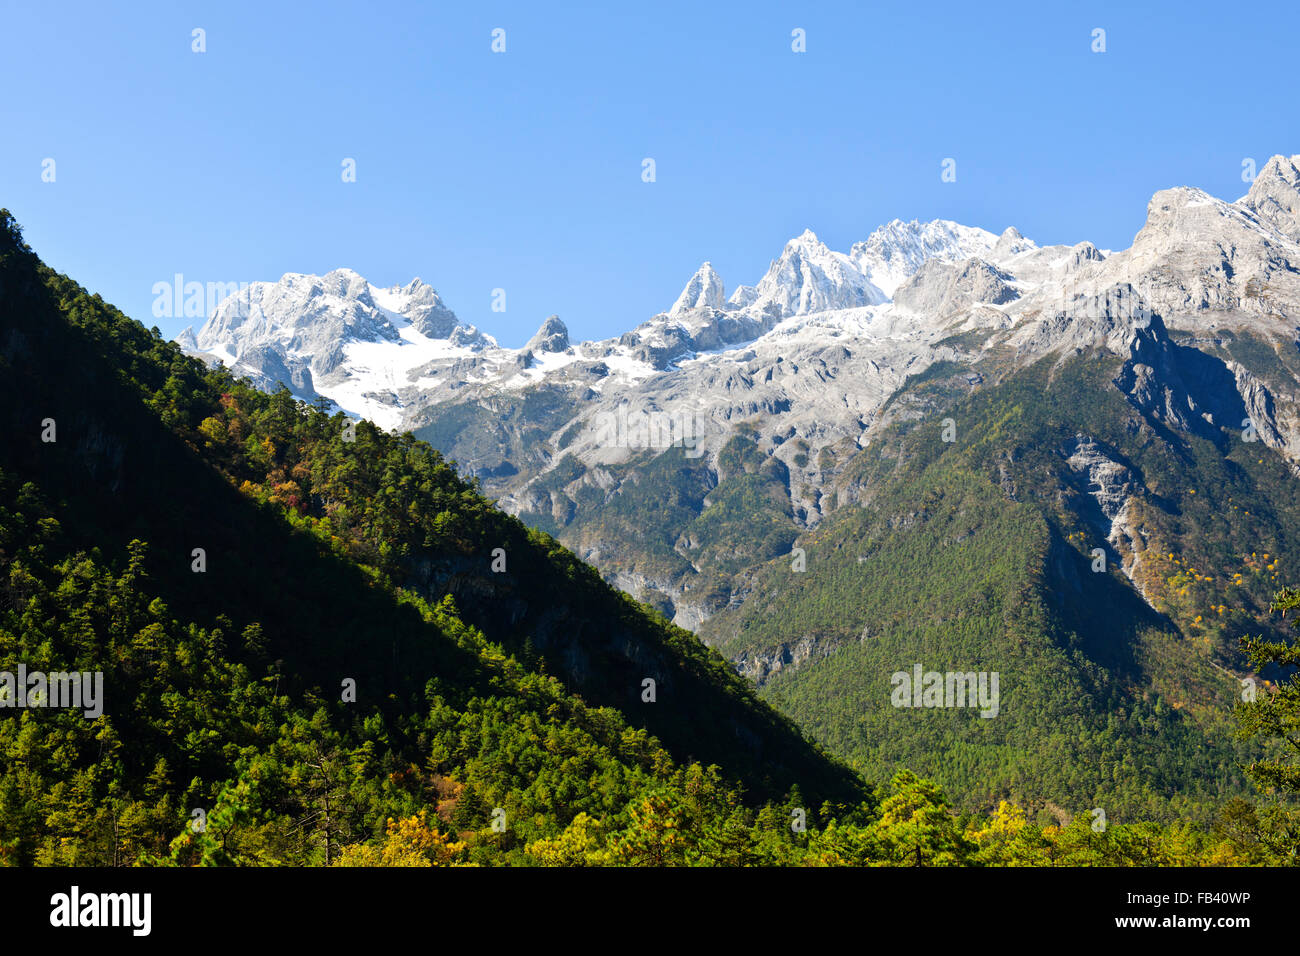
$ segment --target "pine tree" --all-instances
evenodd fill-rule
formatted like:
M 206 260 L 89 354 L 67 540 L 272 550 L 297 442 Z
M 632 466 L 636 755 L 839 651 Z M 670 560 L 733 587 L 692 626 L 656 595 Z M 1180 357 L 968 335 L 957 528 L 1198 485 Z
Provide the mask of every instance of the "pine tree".
M 1295 681 L 1296 670 L 1300 665 L 1300 646 L 1293 642 L 1269 641 L 1256 637 L 1241 640 L 1252 666 L 1261 671 L 1267 667 L 1280 668 L 1282 673 L 1275 692 L 1259 694 L 1254 701 L 1247 701 L 1239 707 L 1241 727 L 1244 735 L 1277 739 L 1285 743 L 1289 758 L 1263 759 L 1253 762 L 1246 770 L 1260 788 L 1283 794 L 1300 794 L 1300 766 L 1294 760 L 1300 757 L 1300 682 Z M 1286 617 L 1289 612 L 1300 609 L 1300 589 L 1287 588 L 1276 593 L 1270 609 Z M 1292 618 L 1292 626 L 1300 629 L 1300 613 Z
M 1258 671 L 1276 667 L 1279 673 L 1275 692 L 1257 694 L 1254 700 L 1248 699 L 1238 707 L 1239 729 L 1243 736 L 1260 738 L 1280 748 L 1280 753 L 1255 760 L 1244 769 L 1259 790 L 1277 798 L 1277 802 L 1265 808 L 1261 814 L 1265 841 L 1280 857 L 1294 863 L 1300 855 L 1300 814 L 1292 806 L 1300 792 L 1300 683 L 1295 677 L 1300 663 L 1300 646 L 1294 642 L 1266 641 L 1261 637 L 1241 639 L 1251 664 Z M 1269 609 L 1285 617 L 1300 608 L 1300 589 L 1288 587 L 1276 593 Z M 1291 618 L 1292 627 L 1300 629 L 1300 613 Z

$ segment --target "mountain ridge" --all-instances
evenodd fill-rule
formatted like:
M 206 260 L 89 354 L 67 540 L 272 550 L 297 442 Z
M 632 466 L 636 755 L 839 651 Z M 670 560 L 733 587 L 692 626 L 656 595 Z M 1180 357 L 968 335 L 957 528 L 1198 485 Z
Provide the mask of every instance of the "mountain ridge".
M 21 863 L 117 859 L 121 812 L 133 808 L 126 852 L 182 862 L 258 862 L 254 843 L 269 857 L 304 861 L 331 862 L 331 840 L 382 836 L 384 816 L 442 807 L 439 825 L 488 832 L 493 807 L 509 808 L 515 835 L 479 847 L 482 861 L 523 860 L 523 841 L 558 834 L 580 812 L 623 820 L 638 793 L 669 793 L 689 774 L 733 809 L 802 790 L 815 799 L 871 800 L 863 783 L 812 745 L 697 640 L 615 591 L 554 541 L 495 509 L 426 445 L 295 402 L 283 388 L 266 394 L 209 369 L 38 261 L 5 211 L 0 213 L 0 415 L 15 437 L 0 452 L 0 633 L 7 655 L 34 667 L 106 671 L 107 701 L 98 724 L 72 712 L 17 716 L 4 722 L 6 761 L 0 855 Z M 210 809 L 216 846 L 187 829 L 193 805 Z M 285 817 L 308 820 L 306 847 Z M 319 827 L 317 797 L 339 814 Z M 95 812 L 67 814 L 69 800 L 86 802 Z

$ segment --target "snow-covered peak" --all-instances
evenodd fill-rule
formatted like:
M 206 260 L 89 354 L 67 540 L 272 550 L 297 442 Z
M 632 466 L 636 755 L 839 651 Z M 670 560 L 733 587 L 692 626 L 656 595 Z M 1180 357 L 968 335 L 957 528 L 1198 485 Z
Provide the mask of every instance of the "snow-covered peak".
M 798 236 L 790 240 L 788 245 L 796 245 L 814 250 L 824 250 L 827 248 L 821 241 L 812 229 L 806 227 L 804 231 Z
M 450 338 L 459 328 L 462 338 L 468 333 L 478 334 L 469 326 L 460 326 L 454 313 L 446 307 L 434 288 L 416 279 L 405 285 L 379 288 L 351 269 L 337 269 L 320 276 L 288 272 L 277 282 L 254 282 L 220 302 L 195 338 L 198 346 L 206 350 L 222 346 L 237 355 L 236 345 L 289 339 L 302 333 L 314 338 L 329 334 L 341 341 L 396 340 L 398 328 L 408 323 L 428 338 Z
M 417 278 L 404 287 L 394 286 L 377 295 L 376 300 L 385 308 L 405 317 L 426 337 L 438 339 L 451 337 L 460 325 L 456 316 L 444 303 L 434 288 Z
M 248 343 L 262 344 L 291 338 L 304 331 L 313 330 L 314 334 L 368 340 L 396 338 L 396 331 L 372 298 L 370 285 L 354 271 L 339 268 L 322 276 L 286 272 L 278 282 L 254 282 L 220 302 L 196 336 L 199 347 L 208 352 L 223 348 L 238 355 L 237 346 Z
M 764 276 L 753 290 L 751 298 L 742 304 L 762 308 L 773 304 L 785 315 L 798 315 L 877 304 L 886 301 L 887 296 L 867 279 L 848 255 L 830 250 L 809 228 L 787 243 L 780 258 L 772 263 Z M 740 288 L 732 300 L 738 305 L 737 297 L 742 293 Z
M 216 357 L 238 373 L 261 383 L 284 381 L 298 394 L 311 399 L 322 381 L 334 382 L 339 372 L 359 381 L 364 380 L 358 356 L 375 365 L 369 349 L 392 349 L 394 367 L 414 366 L 430 357 L 490 347 L 496 344 L 472 326 L 460 324 L 432 287 L 416 279 L 406 284 L 380 289 L 351 269 L 336 269 L 321 276 L 288 272 L 275 282 L 254 282 L 221 301 L 196 335 L 189 329 L 176 340 L 186 351 Z
M 892 297 L 895 290 L 925 262 L 934 259 L 946 262 L 955 262 L 974 257 L 985 258 L 989 256 L 998 240 L 991 232 L 945 220 L 936 220 L 924 223 L 914 220 L 907 222 L 896 219 L 875 230 L 866 240 L 853 244 L 848 257 L 864 276 L 887 297 Z
M 991 256 L 996 247 L 1009 255 L 1038 248 L 1012 228 L 1000 239 L 988 231 L 944 220 L 904 222 L 896 219 L 874 231 L 866 240 L 854 244 L 847 254 L 829 249 L 810 228 L 788 241 L 780 255 L 756 286 L 738 286 L 728 301 L 729 308 L 763 312 L 775 306 L 782 316 L 802 315 L 888 303 L 897 288 L 929 260 L 952 263 Z M 684 291 L 671 315 L 692 307 L 700 300 L 703 269 Z
M 675 316 L 699 308 L 705 307 L 720 309 L 724 307 L 724 283 L 710 263 L 706 260 L 688 282 L 668 313 Z
M 727 301 L 729 306 L 742 309 L 748 307 L 754 303 L 757 297 L 757 292 L 755 287 L 747 285 L 738 285 Z

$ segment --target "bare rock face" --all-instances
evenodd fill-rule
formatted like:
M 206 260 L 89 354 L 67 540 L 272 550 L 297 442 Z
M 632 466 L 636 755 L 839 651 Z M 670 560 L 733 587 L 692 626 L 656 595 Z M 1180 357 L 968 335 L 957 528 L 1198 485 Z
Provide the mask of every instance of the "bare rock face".
M 1142 530 L 1134 521 L 1135 503 L 1145 495 L 1146 491 L 1140 475 L 1134 473 L 1129 465 L 1119 460 L 1116 453 L 1088 435 L 1080 434 L 1067 443 L 1062 453 L 1077 479 L 1080 489 L 1092 499 L 1096 507 L 1092 513 L 1084 512 L 1105 542 L 1110 546 L 1108 558 L 1118 558 L 1121 571 L 1136 584 L 1148 542 Z
M 1087 241 L 1076 244 L 1071 250 L 1072 254 L 1068 261 L 1067 266 L 1068 271 L 1073 272 L 1090 263 L 1102 262 L 1106 256 L 1092 243 Z
M 1207 313 L 1232 313 L 1227 320 L 1237 325 L 1254 324 L 1272 314 L 1292 313 L 1300 303 L 1300 244 L 1294 236 L 1293 210 L 1300 204 L 1300 194 L 1289 178 L 1293 163 L 1276 157 L 1268 163 L 1252 191 L 1236 203 L 1223 202 L 1197 189 L 1182 187 L 1157 192 L 1149 204 L 1147 221 L 1129 249 L 1108 261 L 1110 277 L 1127 279 L 1174 328 L 1198 329 L 1204 326 Z
M 473 331 L 460 325 L 454 313 L 445 306 L 435 290 L 417 278 L 405 287 L 388 291 L 394 300 L 403 303 L 401 313 L 410 320 L 415 329 L 428 338 L 437 339 L 448 338 L 458 334 L 462 336 Z
M 311 371 L 312 364 L 323 370 L 326 375 L 341 363 L 342 351 L 336 348 L 321 352 L 314 363 L 286 363 L 284 351 L 268 343 L 249 345 L 240 353 L 240 371 L 251 379 L 257 387 L 267 390 L 273 389 L 278 383 L 283 383 L 299 396 L 309 400 L 317 396 Z
M 1113 459 L 1091 436 L 1081 434 L 1066 445 L 1066 460 L 1071 469 L 1083 476 L 1085 486 L 1096 501 L 1102 515 L 1112 523 L 1124 508 L 1138 483 L 1128 467 Z
M 1155 322 L 1158 334 L 1163 334 L 1163 323 L 1129 284 L 1120 284 L 1101 292 L 1072 299 L 1059 308 L 1034 322 L 1024 321 L 1008 337 L 1008 342 L 1016 346 L 1019 354 L 1028 360 L 1055 352 L 1075 354 L 1086 349 L 1101 348 L 1116 354 L 1127 354 L 1140 347 L 1142 339 L 1150 339 L 1148 332 Z
M 1240 363 L 1231 362 L 1226 365 L 1233 375 L 1237 391 L 1242 400 L 1245 416 L 1240 423 L 1244 440 L 1259 440 L 1266 446 L 1281 452 L 1285 458 L 1293 462 L 1300 461 L 1300 411 L 1297 407 L 1295 395 L 1290 396 L 1283 409 L 1262 380 Z
M 1135 407 L 1167 425 L 1221 444 L 1224 440 L 1223 428 L 1236 429 L 1247 413 L 1238 385 L 1241 380 L 1221 358 L 1172 341 L 1162 319 L 1152 314 L 1144 323 L 1131 322 L 1132 334 L 1126 339 L 1127 359 L 1114 383 Z M 1120 351 L 1113 336 L 1108 344 L 1112 351 Z
M 1006 305 L 1020 296 L 1011 284 L 1013 277 L 981 259 L 972 258 L 960 263 L 952 264 L 939 261 L 927 262 L 896 291 L 894 301 L 897 307 L 914 312 L 945 316 L 967 309 L 976 304 Z
M 825 640 L 819 635 L 805 635 L 795 641 L 782 643 L 769 652 L 745 652 L 734 662 L 738 671 L 760 687 L 781 671 L 796 668 L 813 659 L 829 656 L 839 646 L 833 642 Z

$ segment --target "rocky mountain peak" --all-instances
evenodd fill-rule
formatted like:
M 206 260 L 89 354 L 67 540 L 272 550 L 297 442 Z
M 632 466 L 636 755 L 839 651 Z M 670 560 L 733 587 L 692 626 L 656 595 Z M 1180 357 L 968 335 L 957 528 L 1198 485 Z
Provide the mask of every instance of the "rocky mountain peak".
M 381 297 L 387 303 L 386 307 L 408 319 L 420 333 L 430 338 L 439 339 L 451 338 L 461 324 L 453 311 L 447 308 L 435 289 L 417 278 L 404 287 L 394 286 Z
M 678 315 L 685 312 L 704 307 L 719 309 L 724 308 L 724 285 L 722 279 L 713 268 L 710 262 L 705 261 L 688 282 L 669 312 L 670 315 Z
M 569 348 L 570 343 L 567 328 L 557 315 L 550 315 L 524 347 L 525 351 L 536 352 L 562 352 Z
M 1300 154 L 1289 158 L 1279 155 L 1271 158 L 1258 174 L 1247 195 L 1239 203 L 1249 208 L 1262 220 L 1293 240 L 1300 242 Z
M 768 271 L 755 288 L 752 299 L 744 304 L 757 306 L 776 305 L 784 315 L 797 315 L 876 304 L 886 301 L 887 297 L 866 278 L 848 255 L 832 251 L 808 228 L 787 243 L 780 258 L 771 264 Z
M 894 303 L 905 311 L 927 314 L 940 318 L 967 309 L 976 304 L 1004 305 L 1015 300 L 1019 295 L 1013 286 L 1011 276 L 981 258 L 973 257 L 953 263 L 936 260 L 927 261 L 895 291 Z
M 1007 257 L 1038 248 L 1035 243 L 1027 239 L 1014 227 L 1008 227 L 1000 236 L 992 251 L 992 256 L 998 259 Z

